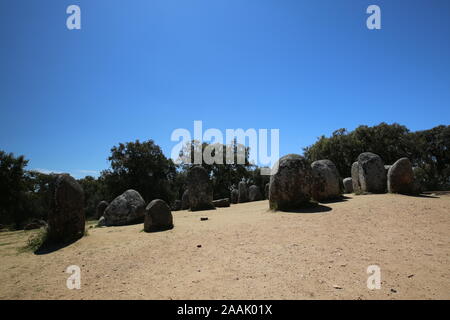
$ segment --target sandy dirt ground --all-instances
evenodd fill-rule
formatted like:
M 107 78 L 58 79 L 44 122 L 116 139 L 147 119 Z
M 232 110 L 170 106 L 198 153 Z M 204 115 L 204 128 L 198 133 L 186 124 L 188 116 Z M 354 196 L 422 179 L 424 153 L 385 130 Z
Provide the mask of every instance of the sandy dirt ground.
M 34 231 L 0 232 L 0 299 L 450 299 L 450 194 L 439 194 L 435 197 L 413 197 L 385 194 L 375 195 L 348 196 L 345 201 L 323 204 L 317 209 L 294 213 L 270 212 L 267 201 L 252 202 L 209 211 L 195 212 L 181 211 L 173 213 L 175 226 L 173 230 L 155 233 L 142 233 L 143 225 L 89 229 L 88 235 L 71 245 L 50 253 L 39 255 L 19 250 Z M 69 276 L 65 271 L 69 265 L 78 265 L 81 269 L 81 290 L 67 290 L 66 281 Z M 367 268 L 371 265 L 379 265 L 381 272 L 381 290 L 367 289 Z M 208 217 L 208 221 L 201 221 L 200 217 Z

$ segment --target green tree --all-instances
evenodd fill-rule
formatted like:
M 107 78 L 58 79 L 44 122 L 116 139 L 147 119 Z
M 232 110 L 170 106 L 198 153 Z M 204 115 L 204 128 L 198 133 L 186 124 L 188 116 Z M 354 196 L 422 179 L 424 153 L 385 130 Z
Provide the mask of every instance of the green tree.
M 28 161 L 22 156 L 15 157 L 12 153 L 7 153 L 0 150 L 0 223 L 5 224 L 14 224 L 15 227 L 19 227 L 25 218 L 26 212 L 24 203 L 26 191 L 26 184 L 24 178 L 24 169 L 27 165 Z
M 111 155 L 108 159 L 111 163 L 111 168 L 107 170 L 102 171 L 101 178 L 105 184 L 108 200 L 110 201 L 128 189 L 134 189 L 139 192 L 146 202 L 150 201 L 157 198 L 162 199 L 170 204 L 174 198 L 176 193 L 172 189 L 172 184 L 176 175 L 176 167 L 171 159 L 167 159 L 162 152 L 160 147 L 151 140 L 141 142 L 137 140 L 134 142 L 121 143 L 111 149 Z

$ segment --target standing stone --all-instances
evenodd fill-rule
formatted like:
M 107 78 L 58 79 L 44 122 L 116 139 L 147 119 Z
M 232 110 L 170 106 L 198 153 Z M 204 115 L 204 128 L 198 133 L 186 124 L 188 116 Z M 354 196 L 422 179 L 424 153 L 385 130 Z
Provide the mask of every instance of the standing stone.
M 178 211 L 181 210 L 181 201 L 179 200 L 175 200 L 172 206 L 172 210 L 174 211 Z
M 187 190 L 185 190 L 182 196 L 181 205 L 181 209 L 184 210 L 188 210 L 190 208 L 189 197 L 189 191 Z
M 239 193 L 238 189 L 233 188 L 231 191 L 231 196 L 230 194 L 231 202 L 232 204 L 236 204 L 238 203 Z
M 48 241 L 51 243 L 68 243 L 76 240 L 82 237 L 85 231 L 84 193 L 83 189 L 74 178 L 67 174 L 56 175 L 50 186 L 51 194 L 51 209 L 48 215 Z
M 223 199 L 215 200 L 213 201 L 213 205 L 216 207 L 230 207 L 230 202 L 229 198 L 225 198 Z
M 353 182 L 351 177 L 346 177 L 348 178 L 343 179 L 343 185 L 345 194 L 346 193 L 352 193 L 353 191 Z
M 335 199 L 341 196 L 340 180 L 340 176 L 338 171 L 335 165 L 332 161 L 328 160 L 317 160 L 319 161 L 314 161 L 311 165 L 314 181 L 312 187 L 312 196 L 314 200 L 321 201 L 326 200 Z
M 248 193 L 249 197 L 249 201 L 257 201 L 262 200 L 262 195 L 258 186 L 254 185 L 253 185 L 249 187 Z
M 145 232 L 150 232 L 167 230 L 173 228 L 173 219 L 171 211 L 169 207 L 166 202 L 160 199 L 155 199 L 149 203 L 145 210 L 144 229 Z
M 107 201 L 100 201 L 96 208 L 96 218 L 99 219 L 102 217 L 105 210 L 109 204 Z
M 238 188 L 239 193 L 238 200 L 239 203 L 243 203 L 248 202 L 248 190 L 247 185 L 244 181 L 240 181 L 239 184 Z
M 353 188 L 353 192 L 356 193 L 360 193 L 361 191 L 361 186 L 359 180 L 359 165 L 357 161 L 353 163 L 351 168 L 351 172 Z
M 265 189 L 264 191 L 265 195 L 265 199 L 269 199 L 269 189 L 270 183 L 268 183 L 265 185 Z
M 366 152 L 359 155 L 358 158 L 359 181 L 363 192 L 378 193 L 384 193 L 386 190 L 386 175 L 383 161 L 380 156 L 370 152 Z
M 191 211 L 205 210 L 212 209 L 216 209 L 212 203 L 213 199 L 213 192 L 212 185 L 210 181 L 209 176 L 207 172 L 203 167 L 199 166 L 193 166 L 189 171 L 187 176 L 187 180 L 189 192 L 189 199 L 190 207 Z
M 117 226 L 133 224 L 138 223 L 142 223 L 144 219 L 145 207 L 145 201 L 137 191 L 130 189 L 125 192 L 121 195 L 115 198 L 108 206 L 105 210 L 104 213 L 105 222 L 106 226 Z
M 311 188 L 313 181 L 313 176 L 311 167 L 302 156 L 295 154 L 290 154 L 282 157 L 278 162 L 278 169 L 276 173 L 272 175 L 270 179 L 269 196 L 269 205 L 272 210 L 288 210 L 300 208 L 305 205 L 308 204 L 311 197 Z
M 411 163 L 408 158 L 404 157 L 396 161 L 389 169 L 388 173 L 387 182 L 388 192 L 391 193 L 410 194 L 414 194 L 418 191 L 416 186 L 414 183 L 414 175 Z

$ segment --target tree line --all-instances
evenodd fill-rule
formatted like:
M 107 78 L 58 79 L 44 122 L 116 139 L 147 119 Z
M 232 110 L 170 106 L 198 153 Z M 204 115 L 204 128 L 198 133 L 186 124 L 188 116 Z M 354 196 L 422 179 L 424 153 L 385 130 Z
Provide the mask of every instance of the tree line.
M 369 151 L 380 155 L 386 164 L 392 164 L 401 157 L 408 157 L 416 168 L 416 177 L 425 189 L 432 190 L 450 190 L 450 126 L 441 125 L 429 130 L 411 132 L 403 125 L 382 123 L 374 127 L 361 126 L 350 132 L 345 129 L 336 130 L 330 137 L 322 136 L 312 145 L 303 149 L 304 156 L 310 162 L 321 159 L 328 159 L 334 162 L 343 178 L 351 175 L 350 170 L 352 164 L 360 153 Z M 95 216 L 96 206 L 102 200 L 110 201 L 128 189 L 133 189 L 139 192 L 147 203 L 158 198 L 170 203 L 180 199 L 186 187 L 187 172 L 192 165 L 194 151 L 203 151 L 210 145 L 193 141 L 185 146 L 180 153 L 181 163 L 175 163 L 164 155 L 161 149 L 153 140 L 143 141 L 137 140 L 133 142 L 121 143 L 111 148 L 109 157 L 110 167 L 100 173 L 98 178 L 88 176 L 78 180 L 85 192 L 85 205 L 87 218 Z M 28 161 L 23 157 L 0 151 L 0 224 L 14 228 L 21 228 L 32 219 L 46 219 L 50 204 L 49 184 L 53 176 L 26 169 Z M 222 145 L 223 149 L 232 148 L 237 156 L 237 149 L 245 150 L 245 163 L 238 164 L 237 158 L 231 165 L 226 163 L 224 154 L 224 164 L 212 164 L 202 163 L 211 178 L 215 199 L 228 198 L 232 188 L 236 188 L 241 179 L 258 186 L 263 195 L 265 184 L 269 182 L 269 176 L 260 175 L 260 168 L 248 162 L 250 148 L 237 144 L 236 140 L 229 145 Z

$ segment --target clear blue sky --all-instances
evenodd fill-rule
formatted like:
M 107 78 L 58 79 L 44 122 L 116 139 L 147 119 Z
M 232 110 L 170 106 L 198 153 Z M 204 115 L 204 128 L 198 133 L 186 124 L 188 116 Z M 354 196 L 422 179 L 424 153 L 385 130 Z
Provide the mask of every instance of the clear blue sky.
M 168 157 L 175 142 L 170 141 L 171 132 L 178 127 L 193 130 L 193 120 L 202 120 L 204 128 L 257 128 L 280 128 L 280 154 L 299 153 L 323 134 L 329 135 L 336 129 L 344 127 L 350 130 L 361 124 L 400 123 L 413 130 L 427 129 L 437 125 L 450 123 L 450 1 L 446 0 L 370 0 L 307 0 L 132 0 L 69 0 L 0 0 L 0 149 L 30 158 L 29 169 L 69 172 L 78 177 L 108 168 L 109 149 L 120 142 L 154 139 Z M 374 31 L 366 29 L 366 8 L 371 4 L 380 5 L 382 14 L 382 29 Z M 74 3 L 81 7 L 82 30 L 69 31 L 66 27 L 66 7 Z

